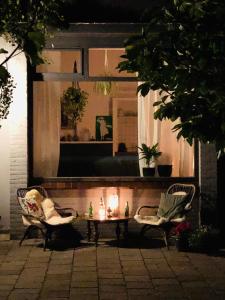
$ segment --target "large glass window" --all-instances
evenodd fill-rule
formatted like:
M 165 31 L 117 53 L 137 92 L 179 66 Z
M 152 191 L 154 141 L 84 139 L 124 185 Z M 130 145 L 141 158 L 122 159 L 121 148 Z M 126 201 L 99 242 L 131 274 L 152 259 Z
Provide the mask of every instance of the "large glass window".
M 142 176 L 143 161 L 138 154 L 138 147 L 143 143 L 150 145 L 157 143 L 162 154 L 157 163 L 163 165 L 172 165 L 172 176 L 183 177 L 194 176 L 194 150 L 183 141 L 177 142 L 175 133 L 171 132 L 172 123 L 155 121 L 153 117 L 154 112 L 152 104 L 158 97 L 157 92 L 151 92 L 145 99 L 136 93 L 138 84 L 133 74 L 119 73 L 117 67 L 124 49 L 98 48 L 92 48 L 86 51 L 87 57 L 82 57 L 84 51 L 78 50 L 49 50 L 45 52 L 51 64 L 39 66 L 36 72 L 43 73 L 59 73 L 59 78 L 52 80 L 50 75 L 46 81 L 34 81 L 33 86 L 34 101 L 33 106 L 33 177 L 69 177 Z M 71 87 L 75 87 L 86 93 L 87 98 L 83 112 L 75 123 L 72 114 L 62 101 L 66 91 Z M 77 81 L 73 73 L 74 60 L 77 62 L 77 73 L 83 74 L 82 63 L 88 68 L 88 73 Z M 72 78 L 76 80 L 71 82 Z M 64 76 L 60 76 L 61 72 Z

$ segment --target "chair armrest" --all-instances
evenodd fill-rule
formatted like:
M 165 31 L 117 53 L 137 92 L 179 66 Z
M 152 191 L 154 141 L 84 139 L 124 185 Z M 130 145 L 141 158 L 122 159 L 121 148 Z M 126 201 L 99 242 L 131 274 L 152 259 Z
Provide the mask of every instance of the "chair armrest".
M 160 206 L 156 205 L 158 206 L 154 205 L 143 205 L 145 206 L 138 207 L 137 211 L 136 211 L 135 215 L 139 215 L 139 214 L 141 210 L 141 209 L 146 208 L 152 208 L 150 209 L 154 208 L 158 208 Z
M 60 211 L 61 210 L 73 210 L 74 212 L 74 208 L 70 207 L 63 207 L 55 206 L 55 209 Z
M 42 224 L 44 221 L 44 216 L 43 218 L 37 217 L 34 216 L 24 212 L 22 212 L 22 215 L 27 218 L 30 219 L 36 220 L 41 222 Z

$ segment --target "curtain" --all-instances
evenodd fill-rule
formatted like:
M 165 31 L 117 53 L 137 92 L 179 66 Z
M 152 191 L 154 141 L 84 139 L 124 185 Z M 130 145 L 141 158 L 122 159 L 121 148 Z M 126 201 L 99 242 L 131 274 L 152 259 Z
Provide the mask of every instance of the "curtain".
M 60 131 L 61 123 L 60 88 L 60 84 L 57 82 L 40 82 L 42 83 L 34 82 L 34 91 L 35 99 L 34 97 L 33 116 L 34 124 L 33 132 L 34 136 L 33 143 L 33 154 L 34 156 L 33 173 L 35 177 L 56 177 L 57 175 L 59 161 L 60 147 Z
M 186 141 L 182 138 L 178 141 L 176 138 L 177 133 L 171 130 L 175 124 L 168 120 L 159 121 L 154 119 L 154 112 L 156 108 L 153 105 L 154 102 L 158 100 L 160 96 L 158 91 L 150 91 L 146 97 L 142 97 L 139 92 L 138 97 L 138 146 L 140 147 L 143 142 L 149 146 L 159 143 L 159 148 L 162 154 L 158 159 L 158 164 L 172 164 L 173 167 L 172 176 L 182 177 L 189 176 L 193 176 L 194 168 L 194 154 L 193 147 L 190 147 Z M 143 176 L 142 168 L 145 167 L 145 162 L 143 159 L 139 159 L 140 176 Z

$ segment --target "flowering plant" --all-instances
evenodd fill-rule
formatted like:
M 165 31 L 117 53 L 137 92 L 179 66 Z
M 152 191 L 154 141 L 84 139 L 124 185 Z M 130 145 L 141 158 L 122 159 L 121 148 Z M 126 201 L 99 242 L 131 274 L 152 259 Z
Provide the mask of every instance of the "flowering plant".
M 187 251 L 189 248 L 189 237 L 192 231 L 192 228 L 190 223 L 186 221 L 184 221 L 180 223 L 175 227 L 174 233 L 176 238 L 176 243 L 177 249 L 183 251 Z
M 190 222 L 184 221 L 180 223 L 176 226 L 176 227 L 174 231 L 175 235 L 178 236 L 178 237 L 187 233 L 190 233 L 192 228 Z

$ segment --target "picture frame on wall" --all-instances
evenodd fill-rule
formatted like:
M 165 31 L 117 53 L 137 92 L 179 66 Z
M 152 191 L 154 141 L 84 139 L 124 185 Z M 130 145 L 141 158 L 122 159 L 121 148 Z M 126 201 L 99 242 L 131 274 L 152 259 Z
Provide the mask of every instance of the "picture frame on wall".
M 96 140 L 99 141 L 112 141 L 113 136 L 112 135 L 112 116 L 96 116 Z

